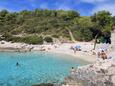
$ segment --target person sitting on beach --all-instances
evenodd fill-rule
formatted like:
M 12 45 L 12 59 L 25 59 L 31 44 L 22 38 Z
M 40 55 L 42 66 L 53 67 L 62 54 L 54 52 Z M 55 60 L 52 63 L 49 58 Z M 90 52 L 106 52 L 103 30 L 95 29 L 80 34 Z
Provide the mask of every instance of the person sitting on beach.
M 69 48 L 73 50 L 75 48 L 72 46 Z
M 76 52 L 77 51 L 75 47 L 73 51 L 75 52 L 74 53 L 76 53 Z
M 106 53 L 102 50 L 101 54 L 100 52 L 100 56 L 103 60 L 107 59 L 107 57 Z
M 81 46 L 77 45 L 76 44 L 75 48 L 77 51 L 81 51 Z
M 70 48 L 71 49 L 74 51 L 75 54 L 77 50 L 76 51 L 76 47 L 75 49 L 72 45 Z

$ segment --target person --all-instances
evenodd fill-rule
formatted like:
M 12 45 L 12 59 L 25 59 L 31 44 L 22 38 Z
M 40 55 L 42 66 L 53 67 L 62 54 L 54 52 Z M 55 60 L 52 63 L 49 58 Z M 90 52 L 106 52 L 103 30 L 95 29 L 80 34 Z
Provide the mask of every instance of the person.
M 19 63 L 17 61 L 16 66 L 19 66 Z
M 75 52 L 73 53 L 76 53 L 76 48 L 72 46 L 69 48 L 71 49 Z
M 96 53 L 98 54 L 98 58 L 100 58 L 101 53 L 100 52 Z
M 93 52 L 92 53 L 92 55 L 96 55 L 96 51 L 93 49 L 89 51 Z M 97 54 L 98 54 L 98 53 L 97 52 Z
M 73 66 L 70 71 L 71 74 L 75 74 L 76 70 Z
M 100 52 L 100 56 L 103 60 L 107 59 L 107 57 L 106 53 L 102 50 L 101 54 Z
M 77 50 L 75 49 L 77 48 L 74 48 L 74 52 L 75 54 Z

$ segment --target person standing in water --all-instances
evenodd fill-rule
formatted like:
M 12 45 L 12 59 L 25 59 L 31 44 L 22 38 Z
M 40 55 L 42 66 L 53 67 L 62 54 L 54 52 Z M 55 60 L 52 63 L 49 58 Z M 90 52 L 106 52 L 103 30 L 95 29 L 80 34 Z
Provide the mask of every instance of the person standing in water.
M 17 61 L 16 66 L 19 66 L 19 63 Z

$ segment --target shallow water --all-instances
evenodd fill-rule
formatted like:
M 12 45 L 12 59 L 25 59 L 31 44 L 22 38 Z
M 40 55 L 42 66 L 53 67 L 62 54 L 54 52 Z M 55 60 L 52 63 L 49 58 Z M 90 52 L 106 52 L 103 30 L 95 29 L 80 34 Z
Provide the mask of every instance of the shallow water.
M 71 67 L 75 67 L 87 64 L 87 63 L 70 57 L 70 56 L 54 54 L 42 52 L 28 52 L 24 53 L 12 52 L 0 52 L 0 86 L 31 86 L 32 84 L 45 83 L 59 83 L 63 81 L 64 77 L 68 75 Z M 16 64 L 18 61 L 19 65 L 17 66 Z

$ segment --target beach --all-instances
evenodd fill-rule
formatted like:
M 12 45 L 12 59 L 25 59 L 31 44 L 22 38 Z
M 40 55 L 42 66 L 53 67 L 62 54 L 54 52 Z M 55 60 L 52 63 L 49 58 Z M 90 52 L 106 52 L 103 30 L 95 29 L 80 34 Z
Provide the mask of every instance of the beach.
M 0 41 L 0 51 L 19 52 L 28 52 L 35 51 L 39 53 L 42 52 L 46 52 L 56 54 L 65 55 L 65 59 L 68 54 L 68 57 L 66 58 L 73 58 L 77 59 L 75 61 L 79 59 L 79 60 L 84 61 L 89 63 L 89 65 L 85 65 L 85 66 L 78 67 L 77 71 L 75 71 L 75 74 L 71 76 L 67 76 L 67 80 L 66 80 L 63 82 L 67 84 L 63 84 L 62 86 L 76 86 L 75 84 L 78 84 L 79 80 L 81 83 L 79 83 L 80 84 L 84 84 L 79 86 L 92 86 L 91 84 L 97 84 L 94 86 L 114 86 L 113 84 L 115 83 L 115 77 L 114 73 L 115 69 L 115 63 L 114 65 L 115 59 L 115 41 L 114 34 L 112 34 L 112 40 L 113 40 L 112 44 L 103 44 L 101 43 L 96 45 L 96 49 L 94 50 L 93 51 L 94 46 L 94 42 L 85 42 L 67 43 L 61 43 L 37 45 L 33 45 L 22 43 L 15 43 L 3 41 Z M 97 55 L 97 54 L 100 50 L 101 49 L 105 49 L 108 57 L 113 57 L 109 60 L 98 60 Z M 80 46 L 80 50 L 73 51 L 72 47 L 76 47 Z M 107 85 L 103 83 L 107 81 L 106 80 L 108 80 L 108 82 L 112 84 L 112 85 Z M 99 82 L 100 81 L 99 85 L 97 82 Z M 108 71 L 106 74 L 106 70 Z M 109 79 L 110 77 L 111 79 L 111 80 Z M 88 79 L 88 84 L 87 82 Z M 93 82 L 92 80 L 93 78 Z M 101 81 L 102 79 L 102 83 Z M 71 85 L 72 83 L 73 85 Z M 78 86 L 80 85 L 77 85 Z
M 23 52 L 34 51 L 38 51 L 38 52 L 40 51 L 53 53 L 64 54 L 70 55 L 75 58 L 90 62 L 94 62 L 95 61 L 97 57 L 96 53 L 97 53 L 100 47 L 103 47 L 104 44 L 97 44 L 96 50 L 94 52 L 93 47 L 94 47 L 93 42 L 84 42 L 68 43 L 56 44 L 52 44 L 36 45 L 32 45 L 21 43 L 17 43 L 5 42 L 3 43 L 4 44 L 0 43 L 0 51 L 10 51 Z M 71 49 L 69 49 L 73 46 L 76 46 L 77 45 L 81 46 L 81 51 L 77 51 L 75 52 Z M 112 53 L 111 51 L 112 55 L 114 55 L 113 51 Z M 109 49 L 111 46 L 108 46 Z M 109 52 L 110 54 L 110 51 Z
M 111 36 L 112 44 L 103 44 L 101 43 L 96 45 L 96 48 L 97 49 L 93 50 L 94 46 L 94 42 L 93 41 L 91 42 L 84 42 L 68 43 L 61 43 L 49 44 L 37 45 L 33 45 L 22 43 L 15 43 L 3 41 L 0 41 L 0 51 L 10 51 L 23 52 L 34 51 L 38 51 L 38 52 L 40 51 L 54 53 L 63 54 L 70 55 L 75 58 L 90 62 L 92 63 L 96 61 L 97 57 L 97 51 L 98 53 L 100 49 L 105 49 L 107 50 L 106 54 L 107 52 L 108 57 L 112 57 L 114 60 L 115 56 L 115 44 L 114 46 L 115 42 L 115 37 L 114 39 L 115 33 L 112 33 L 112 38 Z M 75 46 L 80 46 L 80 50 L 81 48 L 80 52 L 79 50 L 75 51 L 72 49 L 70 48 L 73 47 L 77 47 Z
M 64 54 L 71 55 L 73 57 L 78 58 L 82 60 L 84 60 L 90 62 L 94 62 L 96 58 L 96 57 L 94 54 L 93 56 L 91 50 L 93 47 L 94 46 L 90 44 L 92 43 L 68 43 L 58 44 L 50 45 L 52 44 L 42 45 L 31 45 L 19 43 L 16 43 L 4 42 L 4 44 L 0 44 L 0 51 L 18 51 L 16 52 L 21 51 L 19 52 L 24 51 L 26 52 L 30 50 L 29 49 L 33 48 L 32 51 L 40 51 L 53 53 Z M 71 46 L 75 46 L 78 45 L 82 46 L 82 50 L 84 51 L 77 51 L 75 54 L 74 51 L 70 49 Z

